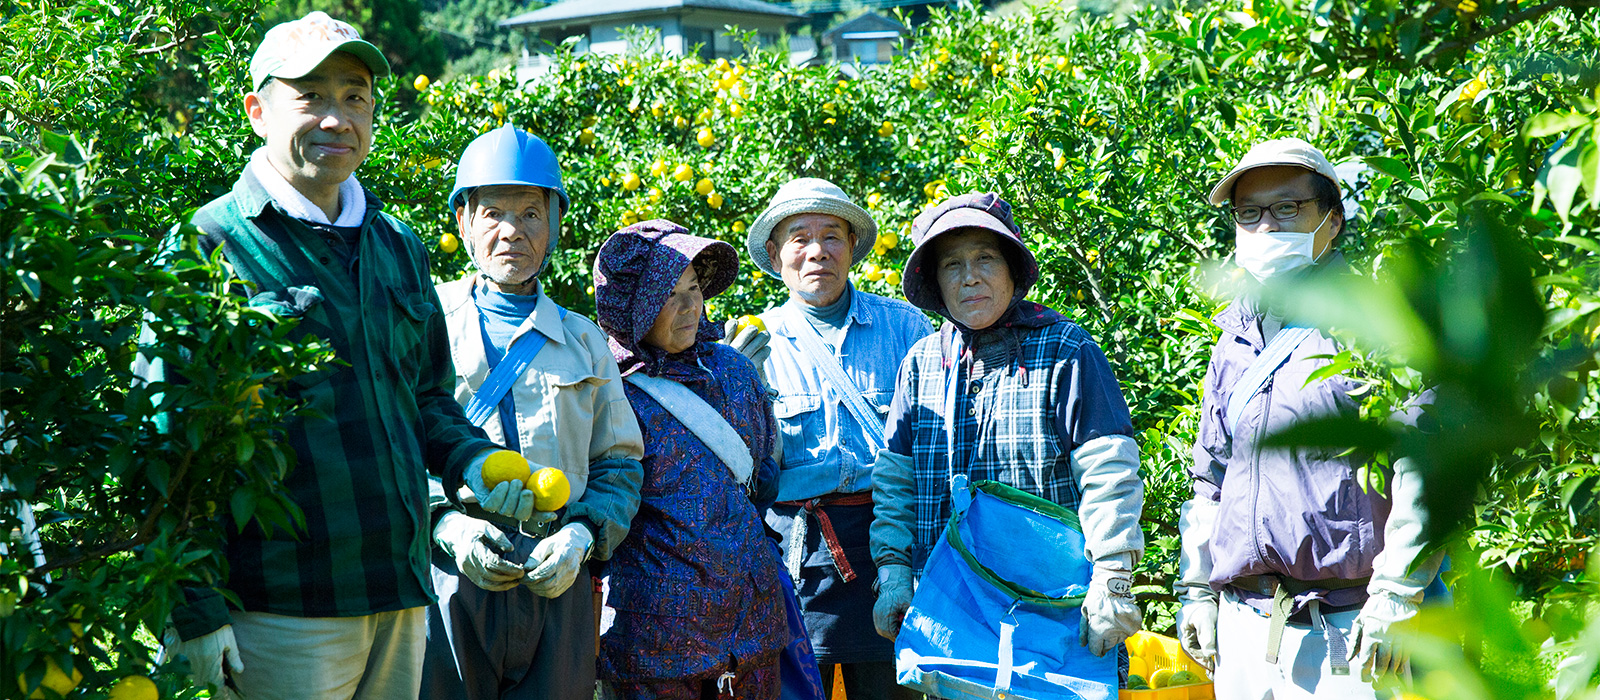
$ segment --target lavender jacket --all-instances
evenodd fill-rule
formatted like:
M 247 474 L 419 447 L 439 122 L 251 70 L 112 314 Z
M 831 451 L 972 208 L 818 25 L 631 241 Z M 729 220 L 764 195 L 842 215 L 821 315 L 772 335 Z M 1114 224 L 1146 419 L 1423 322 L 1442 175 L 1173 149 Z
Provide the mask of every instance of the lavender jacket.
M 1343 349 L 1331 338 L 1316 330 L 1303 341 L 1265 387 L 1245 407 L 1232 434 L 1224 415 L 1233 387 L 1264 347 L 1260 326 L 1261 314 L 1249 300 L 1237 299 L 1213 319 L 1223 332 L 1213 354 L 1204 380 L 1201 422 L 1194 450 L 1193 485 L 1196 498 L 1218 502 L 1219 510 L 1209 547 L 1214 561 L 1209 584 L 1218 591 L 1238 577 L 1270 573 L 1304 581 L 1371 577 L 1374 560 L 1383 547 L 1384 528 L 1391 502 L 1375 490 L 1366 491 L 1358 484 L 1356 473 L 1369 459 L 1359 452 L 1341 456 L 1339 448 L 1262 448 L 1261 439 L 1296 422 L 1312 418 L 1354 413 L 1358 407 L 1348 393 L 1358 384 L 1345 376 L 1334 376 L 1306 386 L 1305 379 Z M 1366 596 L 1365 586 L 1300 595 L 1296 608 L 1313 598 L 1338 606 L 1359 604 Z M 1235 590 L 1248 602 L 1263 611 L 1268 600 L 1259 594 Z

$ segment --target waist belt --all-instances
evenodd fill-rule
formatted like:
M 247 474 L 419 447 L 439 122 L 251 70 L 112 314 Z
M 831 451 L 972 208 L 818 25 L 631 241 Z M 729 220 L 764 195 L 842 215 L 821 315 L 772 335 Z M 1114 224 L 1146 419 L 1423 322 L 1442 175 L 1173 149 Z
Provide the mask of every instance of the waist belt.
M 1272 575 L 1242 576 L 1227 584 L 1244 591 L 1272 596 L 1266 656 L 1267 663 L 1277 663 L 1283 634 L 1293 608 L 1295 596 L 1317 590 L 1339 590 L 1366 586 L 1371 578 L 1347 579 L 1328 579 L 1305 581 Z M 1320 601 L 1313 601 L 1312 624 L 1323 631 L 1328 648 L 1328 657 L 1333 675 L 1349 675 L 1349 656 L 1346 641 L 1336 626 L 1323 624 Z
M 845 494 L 830 494 L 806 500 L 777 502 L 777 505 L 792 506 L 800 509 L 796 514 L 789 538 L 789 545 L 785 564 L 791 579 L 798 582 L 800 577 L 800 570 L 804 557 L 804 547 L 807 533 L 808 513 L 816 517 L 822 529 L 821 538 L 827 552 L 842 581 L 847 583 L 853 581 L 857 576 L 847 559 L 831 522 L 824 508 L 828 506 L 848 506 L 869 505 L 873 502 L 870 492 Z

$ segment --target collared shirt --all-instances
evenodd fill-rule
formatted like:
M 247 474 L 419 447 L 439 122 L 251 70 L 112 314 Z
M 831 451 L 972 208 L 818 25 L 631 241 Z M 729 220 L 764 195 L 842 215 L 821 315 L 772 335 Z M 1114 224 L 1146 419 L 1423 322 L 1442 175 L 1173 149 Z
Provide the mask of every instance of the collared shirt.
M 806 355 L 795 336 L 800 332 L 813 332 L 798 301 L 793 299 L 761 316 L 772 336 L 772 353 L 764 366 L 769 383 L 776 393 L 775 410 L 783 439 L 783 460 L 778 497 L 780 501 L 804 500 L 831 493 L 870 492 L 872 469 L 877 459 L 866 430 L 843 403 L 842 395 L 825 380 L 815 360 Z M 845 373 L 880 417 L 887 414 L 900 364 L 914 343 L 933 332 L 927 317 L 908 303 L 852 289 L 849 318 L 835 354 Z
M 939 334 L 919 342 L 903 365 L 889 418 L 888 451 L 910 457 L 915 487 L 912 535 L 906 562 L 898 551 L 901 545 L 887 547 L 875 540 L 873 552 L 878 564 L 906 563 L 919 573 L 950 516 L 949 476 L 953 471 L 977 480 L 997 481 L 1075 510 L 1085 489 L 1072 473 L 1071 454 L 1084 444 L 1101 437 L 1133 434 L 1129 411 L 1105 355 L 1088 333 L 1064 319 L 1041 327 L 982 331 L 972 334 L 960 360 L 950 353 L 955 326 L 947 322 Z M 1135 548 L 1131 539 L 1124 543 L 1100 543 L 1110 553 Z M 950 424 L 946 425 L 947 400 L 954 405 Z M 1130 470 L 1128 478 L 1137 480 L 1136 471 Z
M 248 170 L 227 194 L 207 204 L 194 216 L 204 256 L 221 246 L 239 276 L 257 285 L 249 303 L 299 320 L 290 338 L 317 337 L 329 343 L 338 361 L 289 381 L 279 390 L 313 410 L 285 424 L 285 439 L 297 461 L 282 483 L 306 517 L 304 530 L 265 532 L 253 523 L 238 533 L 228 524 L 229 588 L 247 610 L 302 617 L 349 617 L 428 605 L 433 599 L 429 570 L 430 531 L 427 504 L 427 473 L 454 474 L 454 484 L 476 454 L 497 447 L 468 422 L 453 396 L 454 380 L 443 314 L 431 284 L 426 250 L 407 226 L 381 212 L 382 204 L 368 192 L 365 218 L 348 263 L 339 258 L 326 238 L 338 234 L 287 216 Z M 155 362 L 147 377 L 165 379 L 165 367 Z M 227 622 L 212 615 L 192 631 Z
M 603 331 L 590 319 L 570 311 L 562 318 L 558 304 L 541 292 L 532 311 L 505 342 L 508 346 L 526 333 L 534 333 L 549 338 L 507 393 L 516 407 L 512 423 L 498 413 L 483 426 L 490 439 L 505 445 L 516 444 L 533 469 L 552 466 L 564 472 L 571 488 L 570 501 L 563 511 L 565 521 L 585 522 L 595 535 L 593 557 L 604 561 L 622 541 L 638 507 L 643 439 Z M 466 406 L 492 371 L 481 329 L 481 307 L 472 301 L 484 292 L 480 277 L 473 275 L 437 286 L 451 340 L 450 351 L 456 372 L 455 397 Z M 507 436 L 507 425 L 516 437 Z

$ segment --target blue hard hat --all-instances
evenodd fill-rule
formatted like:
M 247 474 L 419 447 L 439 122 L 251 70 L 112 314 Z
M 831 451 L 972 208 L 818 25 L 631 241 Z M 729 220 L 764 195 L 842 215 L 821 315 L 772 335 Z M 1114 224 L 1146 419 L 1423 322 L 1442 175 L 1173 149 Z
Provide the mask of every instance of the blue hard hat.
M 473 188 L 497 185 L 527 185 L 551 189 L 560 195 L 562 213 L 570 207 L 570 200 L 562 184 L 561 171 L 553 150 L 541 139 L 508 124 L 479 136 L 470 143 L 461 156 L 457 170 L 455 186 L 448 201 L 451 211 L 461 205 L 465 193 Z

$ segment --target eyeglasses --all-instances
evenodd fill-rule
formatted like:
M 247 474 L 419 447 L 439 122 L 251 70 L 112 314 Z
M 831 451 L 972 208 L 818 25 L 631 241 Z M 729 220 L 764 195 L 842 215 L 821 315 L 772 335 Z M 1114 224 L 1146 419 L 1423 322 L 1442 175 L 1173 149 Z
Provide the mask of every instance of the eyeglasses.
M 1242 225 L 1254 224 L 1260 221 L 1264 213 L 1270 214 L 1274 220 L 1282 222 L 1291 220 L 1298 216 L 1304 203 L 1317 201 L 1316 197 L 1296 200 L 1285 200 L 1273 203 L 1264 207 L 1260 206 L 1244 206 L 1232 208 L 1231 212 L 1235 222 Z

